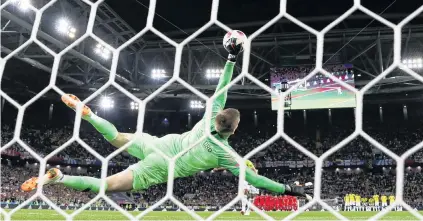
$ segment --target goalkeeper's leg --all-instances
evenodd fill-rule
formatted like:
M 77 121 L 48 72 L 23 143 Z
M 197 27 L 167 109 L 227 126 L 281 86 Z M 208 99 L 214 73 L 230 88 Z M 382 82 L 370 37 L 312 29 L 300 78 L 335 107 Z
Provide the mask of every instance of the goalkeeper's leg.
M 141 190 L 149 188 L 150 186 L 166 182 L 168 179 L 168 166 L 169 162 L 162 156 L 158 154 L 150 154 L 146 159 L 128 167 L 126 170 L 106 178 L 105 188 L 107 192 L 121 192 L 135 190 Z M 70 188 L 82 191 L 86 191 L 99 192 L 101 185 L 101 179 L 83 176 L 73 176 L 63 175 L 59 169 L 53 168 L 47 172 L 44 178 L 44 184 L 62 184 Z M 22 184 L 21 189 L 25 191 L 30 191 L 38 187 L 38 177 L 33 177 Z
M 123 139 L 119 139 L 118 135 L 120 134 L 115 127 L 115 126 L 106 120 L 103 119 L 94 114 L 88 106 L 84 105 L 82 112 L 82 118 L 92 124 L 98 132 L 100 132 L 105 138 L 108 141 L 113 145 L 117 147 L 121 147 L 129 141 L 123 142 L 125 140 Z M 62 96 L 62 100 L 66 105 L 74 110 L 76 109 L 77 104 L 81 102 L 78 97 L 74 95 L 68 94 Z M 122 134 L 120 138 L 124 136 Z
M 97 131 L 100 132 L 109 143 L 118 148 L 122 147 L 129 142 L 134 139 L 133 145 L 131 145 L 125 150 L 130 154 L 142 160 L 149 154 L 154 152 L 154 149 L 149 146 L 157 137 L 144 133 L 137 134 L 136 140 L 135 138 L 135 134 L 127 133 L 120 133 L 113 124 L 106 120 L 98 116 L 92 112 L 88 106 L 84 105 L 82 113 L 82 118 L 92 124 Z M 67 94 L 62 96 L 62 101 L 69 107 L 75 110 L 77 105 L 77 104 L 81 102 L 77 96 L 69 94 Z
M 92 177 L 82 176 L 73 176 L 65 175 L 58 169 L 55 168 L 48 170 L 44 177 L 44 184 L 62 184 L 67 187 L 77 190 L 85 192 L 89 191 L 97 193 L 99 192 L 101 185 L 101 179 Z M 118 192 L 129 191 L 133 189 L 133 170 L 126 170 L 106 178 L 105 189 L 106 187 L 106 192 Z M 21 189 L 25 191 L 30 191 L 36 189 L 38 185 L 38 177 L 34 177 L 22 183 Z

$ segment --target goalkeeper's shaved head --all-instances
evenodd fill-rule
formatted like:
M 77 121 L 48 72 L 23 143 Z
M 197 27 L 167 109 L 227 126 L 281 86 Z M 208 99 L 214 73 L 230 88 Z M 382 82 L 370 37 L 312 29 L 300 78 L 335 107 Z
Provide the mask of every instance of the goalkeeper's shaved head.
M 240 113 L 237 109 L 229 108 L 218 113 L 215 119 L 216 130 L 219 134 L 224 135 L 232 135 L 235 131 L 237 128 L 240 121 Z

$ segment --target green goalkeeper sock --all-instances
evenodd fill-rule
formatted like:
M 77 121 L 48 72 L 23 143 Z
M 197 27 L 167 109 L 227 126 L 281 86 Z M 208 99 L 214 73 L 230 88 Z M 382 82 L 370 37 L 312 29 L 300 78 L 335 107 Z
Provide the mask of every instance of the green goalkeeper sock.
M 67 187 L 81 191 L 88 192 L 86 191 L 91 191 L 97 193 L 99 192 L 101 184 L 101 180 L 97 178 L 90 177 L 84 176 L 72 176 L 64 175 L 62 179 L 59 182 L 64 184 Z M 106 185 L 105 183 L 107 191 L 107 182 Z
M 114 125 L 109 122 L 106 120 L 98 116 L 91 112 L 92 113 L 88 116 L 83 118 L 92 124 L 96 129 L 96 130 L 102 134 L 107 141 L 111 141 L 117 138 L 119 132 L 117 130 Z

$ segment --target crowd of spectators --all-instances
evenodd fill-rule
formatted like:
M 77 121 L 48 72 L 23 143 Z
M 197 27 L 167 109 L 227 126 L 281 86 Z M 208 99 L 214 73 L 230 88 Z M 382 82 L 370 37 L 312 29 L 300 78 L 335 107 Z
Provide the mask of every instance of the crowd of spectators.
M 358 137 L 330 156 L 326 160 L 361 160 L 367 162 L 358 166 L 361 170 L 351 169 L 354 171 L 344 170 L 339 171 L 335 167 L 325 168 L 322 179 L 322 197 L 329 199 L 341 197 L 347 193 L 358 193 L 369 196 L 376 194 L 391 194 L 395 192 L 395 185 L 396 177 L 394 171 L 387 169 L 391 166 L 395 168 L 394 164 L 382 170 L 380 165 L 378 169 L 371 162 L 375 160 L 388 158 L 388 156 L 377 149 L 362 137 Z M 227 171 L 219 172 L 204 171 L 194 176 L 175 180 L 174 187 L 174 195 L 186 205 L 199 206 L 211 205 L 216 206 L 224 205 L 234 198 L 237 192 L 238 179 Z M 279 139 L 250 159 L 258 166 L 260 174 L 283 183 L 288 183 L 296 181 L 313 182 L 314 176 L 314 167 L 295 168 L 285 167 L 268 167 L 262 162 L 283 161 L 297 161 L 309 158 L 283 139 Z M 403 125 L 386 123 L 378 125 L 371 124 L 363 129 L 372 137 L 395 153 L 400 154 L 416 144 L 423 140 L 421 122 L 411 122 Z M 320 155 L 334 146 L 354 131 L 352 123 L 351 125 L 332 125 L 325 127 L 314 128 L 312 133 L 293 130 L 287 132 L 290 137 L 315 155 Z M 37 126 L 22 127 L 21 139 L 40 156 L 45 156 L 63 144 L 71 138 L 73 128 L 69 127 L 56 128 Z M 1 179 L 1 202 L 21 202 L 29 198 L 33 193 L 24 193 L 19 190 L 20 183 L 38 173 L 38 168 L 29 168 L 22 164 L 16 165 L 5 162 L 2 158 Z M 240 128 L 237 134 L 229 141 L 233 148 L 241 155 L 246 154 L 269 139 L 277 128 L 268 128 L 268 133 L 258 133 L 256 128 Z M 44 188 L 45 195 L 57 205 L 79 205 L 88 202 L 94 194 L 75 191 L 59 185 Z M 423 193 L 421 187 L 423 177 L 420 171 L 406 173 L 404 185 L 404 199 L 413 206 L 421 205 Z M 80 145 L 75 142 L 56 155 L 56 156 L 74 166 L 89 167 L 95 158 Z M 94 129 L 83 126 L 80 133 L 81 139 L 102 156 L 106 156 L 116 150 Z M 166 194 L 166 185 L 162 184 L 151 187 L 147 190 L 129 194 L 131 200 L 137 204 L 150 205 L 156 202 Z M 125 153 L 121 153 L 112 160 L 124 166 L 134 163 L 138 160 Z M 13 139 L 13 128 L 9 125 L 2 125 L 1 132 L 2 145 Z M 20 153 L 20 159 L 28 161 L 31 157 L 19 144 L 15 144 L 6 150 Z M 422 164 L 423 151 L 419 151 L 410 158 Z M 81 174 L 99 177 L 99 170 L 90 171 Z M 114 172 L 124 169 L 120 166 Z M 269 193 L 262 190 L 263 194 Z
M 39 156 L 43 157 L 64 144 L 72 137 L 73 128 L 69 127 L 55 128 L 34 126 L 30 127 L 24 127 L 21 131 L 21 140 L 36 152 Z M 81 127 L 81 138 L 85 143 L 102 156 L 105 157 L 115 151 L 117 150 L 107 142 L 98 132 Z M 95 156 L 94 156 L 80 144 L 76 142 L 73 142 L 55 156 L 55 160 L 58 161 L 72 162 L 71 159 L 80 161 L 87 162 L 92 162 L 96 160 Z M 135 163 L 137 160 L 125 153 L 120 153 L 111 161 L 121 163 L 125 165 Z M 4 144 L 12 140 L 13 136 L 13 131 L 11 127 L 5 124 L 2 128 L 1 135 L 2 143 Z M 16 142 L 8 149 L 22 153 L 24 158 L 32 158 L 26 150 L 18 144 Z
M 190 177 L 176 179 L 174 183 L 174 196 L 183 203 L 188 206 L 223 206 L 230 202 L 236 196 L 238 187 L 238 178 L 232 175 L 228 172 L 216 172 L 206 171 Z M 322 199 L 329 199 L 341 198 L 348 193 L 357 193 L 364 197 L 369 197 L 375 194 L 384 195 L 388 195 L 395 194 L 396 177 L 393 171 L 389 170 L 382 172 L 374 172 L 365 169 L 358 172 L 349 172 L 345 170 L 340 171 L 336 170 L 324 170 L 322 178 Z M 28 193 L 22 192 L 19 188 L 21 183 L 38 172 L 25 167 L 21 167 L 2 165 L 1 175 L 2 181 L 0 199 L 1 202 L 16 203 L 20 203 L 31 197 L 34 193 Z M 43 193 L 53 202 L 57 205 L 66 206 L 80 206 L 89 201 L 95 194 L 87 192 L 81 192 L 70 189 L 60 185 L 50 185 L 43 188 Z M 423 202 L 423 193 L 421 187 L 423 180 L 423 174 L 419 171 L 406 173 L 404 183 L 404 200 L 413 207 L 422 206 Z M 272 168 L 259 170 L 260 174 L 283 183 L 293 183 L 294 181 L 307 182 L 313 182 L 314 178 L 314 170 L 297 170 L 287 171 Z M 147 190 L 128 194 L 132 203 L 144 206 L 152 205 L 166 195 L 166 184 L 161 184 L 153 186 Z M 100 177 L 99 173 L 90 173 L 85 175 Z M 260 194 L 273 194 L 263 190 Z M 103 203 L 100 205 L 107 205 Z

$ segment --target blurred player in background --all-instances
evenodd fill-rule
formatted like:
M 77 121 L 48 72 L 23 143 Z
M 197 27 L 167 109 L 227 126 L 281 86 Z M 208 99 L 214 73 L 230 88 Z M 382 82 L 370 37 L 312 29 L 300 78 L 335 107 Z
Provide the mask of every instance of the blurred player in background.
M 272 203 L 272 196 L 268 194 L 266 194 L 265 197 L 265 207 L 264 205 L 265 211 L 270 211 Z
M 286 209 L 286 207 L 284 201 L 285 200 L 283 196 L 279 196 L 277 200 L 278 202 L 277 201 L 278 207 L 278 211 L 285 211 Z
M 373 195 L 375 211 L 380 211 L 380 207 L 379 196 L 380 195 L 376 194 L 374 195 Z
M 374 198 L 372 197 L 370 197 L 368 201 L 369 201 L 369 210 L 367 211 L 373 211 L 374 209 Z
M 259 193 L 259 189 L 251 185 L 246 181 L 244 181 L 243 187 L 244 191 L 244 195 L 242 196 L 241 205 L 241 214 L 244 215 L 250 215 L 250 206 L 248 203 L 248 202 L 253 203 L 254 199 Z M 254 165 L 250 160 L 246 160 L 246 166 L 251 169 L 251 170 L 257 174 L 258 174 L 258 170 L 256 169 Z M 216 168 L 212 170 L 214 171 L 225 170 L 225 168 Z M 258 207 L 256 203 L 255 205 Z
M 357 194 L 355 196 L 355 211 L 361 211 L 362 207 L 361 206 L 361 196 Z
M 387 202 L 387 198 L 388 199 L 386 195 L 382 195 L 381 198 L 382 205 L 381 203 L 382 209 L 383 209 L 387 207 L 388 206 Z
M 368 198 L 364 197 L 362 198 L 361 199 L 361 203 L 362 211 L 366 211 L 367 210 L 367 206 Z
M 349 199 L 349 194 L 346 194 L 344 197 L 344 211 L 350 211 L 350 206 L 349 201 L 350 197 Z
M 395 201 L 395 196 L 394 195 L 390 195 L 389 198 L 389 205 L 393 205 Z M 395 208 L 394 208 L 395 210 L 397 209 Z
M 350 211 L 355 211 L 355 195 L 353 194 L 349 194 L 350 209 Z
M 244 215 L 250 215 L 250 204 L 248 204 L 248 202 L 253 203 L 254 198 L 259 194 L 259 189 L 251 185 L 246 181 L 244 181 L 244 195 L 241 202 L 242 206 L 241 214 Z M 256 173 L 258 174 L 258 170 L 256 169 L 254 165 L 250 160 L 246 160 L 246 166 Z
M 395 199 L 396 199 L 394 195 L 390 195 L 389 198 L 389 205 L 391 205 L 395 203 Z M 402 209 L 403 211 L 402 206 L 399 205 L 393 208 L 395 209 L 393 210 L 398 211 L 402 211 Z
M 264 209 L 264 196 L 262 195 L 260 195 L 256 197 L 255 196 L 254 203 L 256 206 L 257 207 L 262 210 Z
M 298 201 L 297 197 L 289 196 L 284 196 L 288 198 L 289 198 L 290 203 L 290 207 L 291 211 L 296 211 L 298 208 Z

